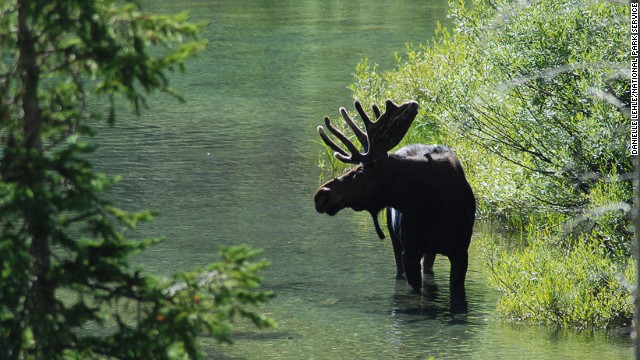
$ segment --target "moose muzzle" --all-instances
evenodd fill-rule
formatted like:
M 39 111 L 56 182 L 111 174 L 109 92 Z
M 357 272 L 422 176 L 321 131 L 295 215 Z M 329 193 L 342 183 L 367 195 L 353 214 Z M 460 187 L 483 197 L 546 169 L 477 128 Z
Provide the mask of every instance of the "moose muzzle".
M 332 190 L 326 187 L 322 187 L 317 190 L 314 198 L 315 206 L 316 211 L 320 213 L 326 213 L 332 216 L 336 214 L 341 208 L 335 204 L 331 204 L 331 196 Z

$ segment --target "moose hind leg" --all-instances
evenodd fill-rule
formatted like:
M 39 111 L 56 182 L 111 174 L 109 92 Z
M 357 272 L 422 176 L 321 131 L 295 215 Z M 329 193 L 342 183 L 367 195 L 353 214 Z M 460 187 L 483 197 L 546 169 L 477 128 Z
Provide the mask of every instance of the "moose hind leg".
M 468 254 L 466 251 L 462 253 L 454 256 L 449 256 L 451 266 L 450 275 L 450 284 L 451 300 L 453 304 L 466 304 L 465 286 L 464 286 L 468 264 Z

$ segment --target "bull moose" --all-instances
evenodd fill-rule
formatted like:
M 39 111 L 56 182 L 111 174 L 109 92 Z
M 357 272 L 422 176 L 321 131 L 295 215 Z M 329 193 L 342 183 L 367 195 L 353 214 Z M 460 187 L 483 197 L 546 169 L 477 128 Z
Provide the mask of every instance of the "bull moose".
M 346 146 L 348 152 L 331 140 L 321 125 L 318 131 L 325 144 L 334 151 L 334 155 L 339 161 L 357 165 L 344 174 L 320 186 L 315 195 L 315 207 L 318 212 L 333 216 L 341 210 L 348 207 L 356 211 L 366 210 L 371 214 L 377 234 L 382 240 L 385 236 L 378 222 L 378 213 L 386 207 L 388 229 L 392 240 L 397 270 L 396 279 L 406 279 L 413 289 L 419 293 L 422 286 L 421 270 L 426 274 L 431 273 L 436 254 L 447 256 L 451 264 L 450 277 L 450 288 L 452 303 L 466 303 L 464 283 L 468 265 L 468 249 L 475 219 L 475 198 L 459 161 L 455 154 L 447 146 L 414 144 L 404 147 L 393 153 L 387 153 L 402 140 L 416 116 L 418 111 L 418 103 L 414 101 L 407 102 L 399 106 L 387 99 L 384 114 L 374 104 L 373 109 L 376 121 L 372 122 L 359 101 L 355 101 L 355 107 L 365 125 L 364 131 L 357 126 L 344 108 L 340 108 L 340 113 L 362 146 L 362 153 L 345 134 L 332 125 L 328 117 L 323 118 L 327 129 Z

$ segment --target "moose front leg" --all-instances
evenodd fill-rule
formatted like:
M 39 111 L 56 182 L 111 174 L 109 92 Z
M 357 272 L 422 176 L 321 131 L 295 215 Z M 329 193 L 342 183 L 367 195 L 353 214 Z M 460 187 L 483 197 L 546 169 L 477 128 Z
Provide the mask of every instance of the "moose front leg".
M 401 227 L 401 220 L 402 214 L 394 208 L 388 207 L 386 211 L 387 226 L 390 234 L 391 241 L 393 248 L 396 266 L 397 270 L 396 277 L 397 280 L 405 280 L 405 272 L 403 264 L 403 257 L 402 255 L 403 251 Z
M 424 254 L 423 259 L 423 273 L 429 275 L 434 275 L 433 268 L 434 263 L 435 261 L 436 253 L 434 252 L 428 252 Z
M 399 219 L 399 227 L 400 239 L 402 250 L 402 262 L 407 281 L 414 291 L 419 292 L 422 287 L 422 266 L 421 261 L 425 252 L 423 241 L 423 236 L 420 225 L 414 219 L 396 211 Z
M 403 258 L 402 254 L 403 252 L 401 243 L 396 239 L 395 241 L 392 237 L 392 243 L 394 251 L 394 255 L 396 264 L 397 271 L 396 276 L 396 280 L 404 280 L 405 278 L 405 271 L 403 263 Z
M 405 248 L 402 254 L 402 257 L 405 274 L 407 281 L 414 291 L 419 291 L 422 287 L 421 260 L 422 258 L 422 253 Z

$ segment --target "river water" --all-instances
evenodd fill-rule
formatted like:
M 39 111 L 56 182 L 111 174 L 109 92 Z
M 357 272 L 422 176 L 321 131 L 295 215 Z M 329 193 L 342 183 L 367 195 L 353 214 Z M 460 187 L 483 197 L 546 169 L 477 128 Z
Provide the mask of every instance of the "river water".
M 139 260 L 147 270 L 162 274 L 203 266 L 213 259 L 219 245 L 248 244 L 262 249 L 273 265 L 265 274 L 265 287 L 276 291 L 277 297 L 262 310 L 279 324 L 276 329 L 259 331 L 243 323 L 237 324 L 234 345 L 219 345 L 205 338 L 207 354 L 213 359 L 424 359 L 433 356 L 438 359 L 618 359 L 631 357 L 630 343 L 624 336 L 504 323 L 495 315 L 496 292 L 487 286 L 479 251 L 472 243 L 467 288 L 469 314 L 452 316 L 448 308 L 448 264 L 445 258 L 436 259 L 435 287 L 429 296 L 412 296 L 404 283 L 394 281 L 395 267 L 390 242 L 378 240 L 368 215 L 346 210 L 335 217 L 317 214 L 313 207 L 313 194 L 323 174 L 317 164 L 323 150 L 315 129 L 325 114 L 337 118 L 339 106 L 351 106 L 353 100 L 348 89 L 356 65 L 363 57 L 385 69 L 395 66 L 394 50 L 402 54 L 406 42 L 422 43 L 431 38 L 437 20 L 446 24 L 446 0 L 428 1 L 207 0 L 185 1 L 145 0 L 145 7 L 154 12 L 190 11 L 193 20 L 209 22 L 203 35 L 209 42 L 207 49 L 190 63 L 186 72 L 173 75 L 173 85 L 188 101 L 184 105 L 164 95 L 148 96 L 149 109 L 140 118 L 122 112 L 115 128 L 101 127 L 96 161 L 103 172 L 124 177 L 113 193 L 116 203 L 127 210 L 154 209 L 162 214 L 151 224 L 143 226 L 140 236 L 164 236 L 166 241 L 144 253 Z

